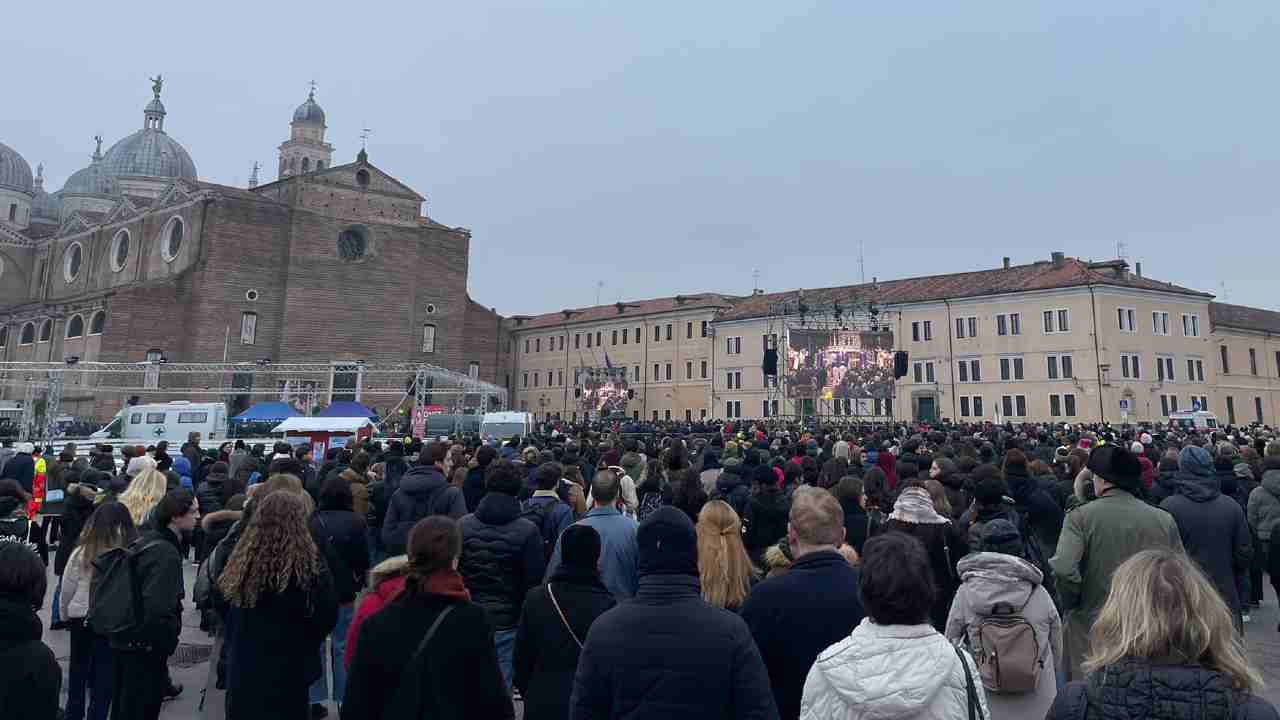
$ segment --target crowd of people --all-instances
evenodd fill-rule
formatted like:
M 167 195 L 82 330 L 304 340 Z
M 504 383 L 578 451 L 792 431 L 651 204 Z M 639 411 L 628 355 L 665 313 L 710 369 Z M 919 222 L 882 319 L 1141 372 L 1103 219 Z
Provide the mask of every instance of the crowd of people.
M 166 668 L 178 644 L 184 602 L 193 603 L 214 643 L 209 689 L 226 690 L 226 718 L 323 718 L 335 706 L 343 719 L 513 718 L 518 700 L 526 718 L 1047 718 L 1214 717 L 1256 720 L 1280 717 L 1258 694 L 1263 682 L 1244 649 L 1243 628 L 1263 598 L 1263 576 L 1280 580 L 1280 443 L 1266 427 L 1202 432 L 1101 426 L 815 425 L 740 422 L 643 428 L 548 426 L 527 437 L 485 443 L 474 437 L 360 443 L 313 459 L 309 446 L 225 444 L 206 450 L 194 436 L 173 456 L 167 448 L 96 448 L 89 458 L 22 445 L 0 455 L 0 621 L 0 704 L 7 719 L 157 718 L 164 701 L 182 692 Z M 66 705 L 58 707 L 63 679 L 36 614 L 52 590 L 53 629 L 71 632 Z M 183 562 L 197 565 L 190 599 L 183 582 Z M 54 544 L 52 589 L 45 569 Z

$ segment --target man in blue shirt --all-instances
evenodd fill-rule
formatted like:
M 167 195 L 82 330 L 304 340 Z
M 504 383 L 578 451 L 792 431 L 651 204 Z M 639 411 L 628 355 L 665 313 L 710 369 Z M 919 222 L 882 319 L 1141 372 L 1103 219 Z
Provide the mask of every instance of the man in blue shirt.
M 638 570 L 637 566 L 638 548 L 636 536 L 638 525 L 635 520 L 622 514 L 617 506 L 621 485 L 619 477 L 615 470 L 605 469 L 597 472 L 591 482 L 592 506 L 577 524 L 587 525 L 595 529 L 601 537 L 600 574 L 603 584 L 619 601 L 631 598 L 636 592 L 638 585 Z M 558 539 L 548 566 L 546 578 L 551 578 L 560 562 L 561 547 Z

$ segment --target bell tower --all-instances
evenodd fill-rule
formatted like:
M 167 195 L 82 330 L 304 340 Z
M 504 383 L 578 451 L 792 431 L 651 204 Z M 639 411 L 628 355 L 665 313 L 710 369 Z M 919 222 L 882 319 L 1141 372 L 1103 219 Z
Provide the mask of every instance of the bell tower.
M 333 150 L 333 146 L 325 142 L 325 115 L 323 110 L 315 100 L 315 82 L 312 80 L 308 98 L 295 110 L 290 126 L 291 130 L 290 138 L 279 146 L 279 163 L 278 178 L 280 179 L 330 167 Z

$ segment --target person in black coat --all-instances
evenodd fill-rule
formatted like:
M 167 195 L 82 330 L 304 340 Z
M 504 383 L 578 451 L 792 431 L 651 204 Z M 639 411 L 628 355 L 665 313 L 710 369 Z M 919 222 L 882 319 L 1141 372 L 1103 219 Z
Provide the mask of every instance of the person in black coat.
M 742 462 L 735 458 L 731 458 L 724 466 L 723 470 L 717 479 L 714 491 L 709 499 L 721 499 L 728 503 L 741 518 L 745 514 L 751 498 L 750 487 L 750 478 L 745 474 L 749 471 Z
M 742 617 L 750 629 L 767 669 L 779 716 L 785 720 L 798 719 L 805 680 L 812 665 L 819 653 L 849 635 L 862 620 L 864 613 L 859 592 L 859 574 L 837 550 L 845 541 L 845 519 L 839 503 L 827 491 L 806 487 L 797 490 L 793 497 L 787 538 L 794 560 L 788 572 L 766 580 L 755 587 L 742 609 Z
M 166 661 L 177 647 L 181 628 L 182 600 L 184 592 L 179 536 L 193 532 L 198 514 L 198 505 L 191 491 L 181 489 L 168 492 L 153 509 L 151 528 L 135 542 L 140 550 L 136 560 L 136 570 L 142 590 L 142 629 L 132 638 L 110 637 L 113 652 L 114 688 L 111 717 L 143 720 L 157 720 L 165 692 L 170 688 Z
M 561 562 L 547 584 L 532 588 L 526 597 L 517 631 L 513 661 L 513 684 L 524 696 L 524 720 L 562 720 L 569 715 L 569 701 L 582 644 L 596 618 L 616 605 L 616 601 L 600 580 L 598 568 L 602 540 L 595 529 L 585 525 L 572 525 L 561 536 Z
M 522 472 L 508 461 L 498 461 L 490 464 L 486 482 L 488 491 L 474 512 L 458 521 L 463 544 L 458 568 L 477 604 L 484 608 L 495 627 L 494 641 L 505 681 L 509 686 L 511 681 L 512 651 L 522 604 L 528 591 L 540 582 L 546 568 L 541 532 L 533 522 L 521 516 L 522 510 L 517 497 L 524 484 Z
M 321 487 L 317 512 L 311 517 L 310 526 L 312 534 L 323 539 L 322 551 L 332 578 L 338 605 L 337 620 L 332 632 L 331 650 L 333 673 L 332 694 L 327 693 L 324 679 L 319 680 L 312 689 L 312 700 L 316 701 L 330 697 L 339 705 L 343 702 L 346 677 L 343 661 L 347 635 L 354 613 L 354 601 L 364 585 L 370 558 L 365 518 L 353 511 L 351 484 L 340 476 L 325 481 Z
M 409 532 L 420 519 L 435 514 L 443 514 L 458 519 L 467 513 L 463 490 L 450 486 L 442 471 L 447 449 L 443 444 L 434 442 L 424 446 L 419 456 L 419 464 L 410 468 L 402 478 L 400 486 L 391 497 L 383 524 L 381 536 L 387 553 L 392 556 L 405 553 Z
M 745 529 L 742 540 L 747 551 L 752 560 L 757 566 L 761 565 L 765 551 L 779 540 L 787 535 L 788 514 L 789 510 L 787 499 L 779 488 L 777 478 L 772 467 L 767 465 L 758 465 L 753 472 L 753 492 L 746 509 L 746 515 L 742 518 Z
M 485 478 L 489 465 L 497 458 L 497 452 L 492 446 L 486 445 L 477 450 L 475 456 L 475 465 L 469 468 L 464 479 L 463 490 L 467 511 L 474 512 L 485 494 Z
M 704 720 L 728 717 L 755 720 L 775 720 L 778 716 L 765 666 L 745 621 L 733 612 L 708 605 L 701 597 L 694 526 L 683 512 L 667 505 L 651 515 L 638 529 L 640 581 L 636 597 L 599 616 L 586 638 L 574 680 L 569 717 L 573 720 L 625 717 Z
M 7 720 L 55 720 L 59 714 L 59 700 L 62 682 L 62 672 L 52 651 L 41 641 L 42 625 L 37 613 L 43 605 L 47 589 L 46 568 L 37 555 L 22 543 L 0 541 L 0 710 L 0 714 Z
M 498 665 L 491 624 L 484 609 L 470 601 L 470 595 L 456 568 L 461 547 L 461 536 L 455 520 L 439 515 L 420 520 L 409 534 L 407 571 L 404 592 L 391 603 L 361 623 L 348 678 L 345 703 L 341 707 L 341 720 L 397 720 L 422 717 L 462 719 L 509 720 L 514 717 L 514 709 Z
M 333 629 L 337 618 L 337 601 L 323 551 L 308 528 L 308 506 L 300 492 L 279 490 L 254 503 L 254 511 L 217 582 L 217 590 L 227 605 L 225 643 L 227 650 L 227 720 L 259 719 L 306 720 L 311 716 L 307 689 L 319 676 L 318 650 L 326 635 Z
M 16 454 L 7 461 L 0 473 L 0 479 L 11 479 L 16 481 L 26 494 L 30 496 L 33 490 L 35 471 L 34 460 L 32 456 L 34 449 L 33 443 L 25 442 L 18 445 Z

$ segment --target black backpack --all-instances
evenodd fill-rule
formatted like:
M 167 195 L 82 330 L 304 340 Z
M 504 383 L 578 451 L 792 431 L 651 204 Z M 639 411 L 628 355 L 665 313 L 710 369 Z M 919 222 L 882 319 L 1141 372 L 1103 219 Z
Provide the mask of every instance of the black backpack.
M 549 530 L 547 526 L 548 519 L 554 517 L 554 509 L 562 501 L 544 502 L 534 503 L 526 501 L 519 516 L 532 522 L 537 528 L 542 539 L 544 560 L 549 560 L 554 551 L 555 544 L 558 539 L 554 534 L 554 530 Z
M 115 548 L 99 555 L 93 562 L 93 576 L 90 587 L 90 606 L 87 621 L 92 630 L 97 634 L 108 638 L 127 641 L 133 640 L 144 627 L 142 588 L 142 580 L 137 571 L 138 558 L 146 551 L 166 541 L 155 539 L 147 542 L 136 541 L 127 548 Z

